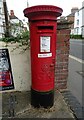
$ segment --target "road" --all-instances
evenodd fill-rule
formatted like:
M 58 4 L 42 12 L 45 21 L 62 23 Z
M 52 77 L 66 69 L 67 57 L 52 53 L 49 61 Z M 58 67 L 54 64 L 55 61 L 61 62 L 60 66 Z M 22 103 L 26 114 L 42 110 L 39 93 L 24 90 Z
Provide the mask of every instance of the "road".
M 82 67 L 84 63 L 83 59 L 84 60 L 83 50 L 84 48 L 84 41 L 80 40 L 70 40 L 70 50 L 69 65 L 69 69 L 68 84 L 68 88 L 77 99 L 82 106 L 84 107 L 83 100 L 82 102 L 83 98 L 83 94 L 82 90 L 83 92 L 83 87 L 82 86 L 84 85 L 82 85 L 84 77 L 84 71 L 81 69 L 84 67 Z
M 84 48 L 84 40 L 76 40 L 72 39 L 71 41 L 70 39 L 70 55 L 72 55 L 83 60 L 84 60 L 84 52 L 83 54 Z

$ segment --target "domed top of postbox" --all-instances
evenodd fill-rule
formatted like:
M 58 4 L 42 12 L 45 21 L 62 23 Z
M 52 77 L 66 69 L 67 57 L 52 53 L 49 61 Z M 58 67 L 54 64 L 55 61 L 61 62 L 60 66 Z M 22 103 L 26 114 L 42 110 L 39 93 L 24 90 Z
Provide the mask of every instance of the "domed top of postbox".
M 37 5 L 39 6 L 35 6 L 29 7 L 25 9 L 24 9 L 23 13 L 24 11 L 24 16 L 28 18 L 30 19 L 28 20 L 56 20 L 57 18 L 57 17 L 61 16 L 61 15 L 63 11 L 62 9 L 56 6 L 50 5 Z

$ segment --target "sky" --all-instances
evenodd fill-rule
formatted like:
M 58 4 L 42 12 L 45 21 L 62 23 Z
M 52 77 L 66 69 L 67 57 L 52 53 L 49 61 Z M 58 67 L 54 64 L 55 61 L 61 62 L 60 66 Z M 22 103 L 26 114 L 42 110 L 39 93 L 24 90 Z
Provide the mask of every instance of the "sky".
M 23 11 L 26 7 L 27 9 L 27 1 L 28 1 L 29 5 L 29 7 L 36 5 L 54 5 L 62 8 L 63 10 L 62 16 L 66 16 L 70 14 L 71 13 L 71 9 L 72 7 L 76 7 L 81 8 L 82 7 L 82 3 L 84 0 L 11 0 L 6 0 L 9 13 L 10 13 L 10 10 L 14 10 L 15 15 L 20 19 L 23 20 L 24 19 L 28 20 L 24 17 Z

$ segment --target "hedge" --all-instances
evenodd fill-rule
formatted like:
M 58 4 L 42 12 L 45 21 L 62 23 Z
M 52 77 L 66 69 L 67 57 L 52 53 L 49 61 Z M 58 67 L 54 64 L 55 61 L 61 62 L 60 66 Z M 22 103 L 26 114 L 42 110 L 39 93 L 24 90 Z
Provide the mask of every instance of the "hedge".
M 70 35 L 70 38 L 75 39 L 84 39 L 82 36 L 83 35 Z
M 0 41 L 7 42 L 15 41 L 16 42 L 21 42 L 21 38 L 22 39 L 26 41 L 28 41 L 30 37 L 30 35 L 29 31 L 27 31 L 23 32 L 20 36 L 20 34 L 17 35 L 17 37 L 12 37 L 14 36 L 10 37 L 5 37 L 0 39 Z

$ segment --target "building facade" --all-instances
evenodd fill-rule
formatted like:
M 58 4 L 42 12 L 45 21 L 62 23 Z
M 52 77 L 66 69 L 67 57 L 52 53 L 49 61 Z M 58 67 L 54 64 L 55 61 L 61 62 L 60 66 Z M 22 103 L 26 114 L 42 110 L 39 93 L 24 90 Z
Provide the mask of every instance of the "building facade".
M 84 39 L 84 0 L 82 3 L 82 9 L 83 7 L 82 12 L 82 36 Z
M 74 23 L 74 35 L 80 35 L 84 36 L 84 0 L 82 3 L 82 8 L 78 10 L 75 14 Z
M 3 0 L 0 0 L 0 38 L 4 37 L 5 33 L 5 19 L 3 6 Z
M 71 34 L 75 33 L 74 32 L 74 24 L 75 12 L 79 10 L 78 7 L 74 7 L 71 9 L 71 13 L 66 17 L 69 22 L 71 22 L 73 23 L 68 26 L 71 28 Z
M 17 17 L 14 15 L 14 11 L 12 10 L 10 11 L 10 15 L 9 15 L 7 7 L 6 0 L 0 0 L 0 38 L 13 36 L 16 37 L 17 35 L 22 33 L 22 30 L 23 32 L 25 28 L 24 27 L 23 21 L 22 21 Z
M 15 15 L 13 10 L 10 10 L 10 16 L 9 14 L 10 22 L 10 31 L 12 36 L 17 37 L 17 35 L 20 35 L 24 30 L 24 26 L 22 21 L 17 17 Z

